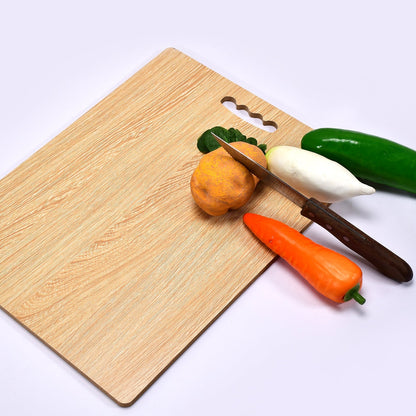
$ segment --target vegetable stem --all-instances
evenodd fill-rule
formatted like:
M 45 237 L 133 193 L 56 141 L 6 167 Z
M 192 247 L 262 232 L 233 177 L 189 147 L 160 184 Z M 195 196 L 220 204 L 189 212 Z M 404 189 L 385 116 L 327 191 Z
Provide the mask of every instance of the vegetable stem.
M 358 292 L 354 292 L 353 297 L 353 299 L 357 301 L 360 305 L 363 305 L 366 301 L 366 299 Z
M 344 301 L 347 301 L 353 299 L 361 305 L 363 305 L 366 301 L 366 299 L 359 293 L 360 285 L 356 285 L 346 293 L 344 297 Z

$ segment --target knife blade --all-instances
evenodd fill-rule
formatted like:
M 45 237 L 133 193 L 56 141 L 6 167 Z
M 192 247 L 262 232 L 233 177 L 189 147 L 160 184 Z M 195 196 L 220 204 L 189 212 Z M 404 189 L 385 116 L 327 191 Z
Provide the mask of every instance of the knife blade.
M 328 231 L 342 243 L 367 260 L 384 275 L 398 282 L 406 282 L 411 280 L 413 276 L 413 272 L 408 263 L 384 246 L 369 236 L 322 203 L 314 198 L 309 198 L 304 195 L 240 151 L 232 146 L 215 134 L 211 133 L 219 144 L 237 161 L 244 165 L 249 171 L 259 178 L 262 182 L 276 190 L 301 208 L 301 214 L 321 226 Z

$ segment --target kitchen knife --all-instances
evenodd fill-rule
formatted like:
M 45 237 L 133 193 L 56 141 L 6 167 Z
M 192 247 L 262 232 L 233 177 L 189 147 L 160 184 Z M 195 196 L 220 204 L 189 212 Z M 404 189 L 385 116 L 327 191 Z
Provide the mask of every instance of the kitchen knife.
M 385 247 L 367 235 L 328 207 L 324 204 L 313 198 L 308 198 L 275 175 L 213 133 L 212 134 L 217 141 L 234 159 L 242 164 L 252 173 L 259 178 L 262 182 L 276 190 L 301 208 L 301 214 L 324 228 L 350 249 L 357 253 L 374 265 L 382 274 L 398 282 L 406 282 L 411 280 L 413 276 L 413 272 L 411 268 L 405 261 Z

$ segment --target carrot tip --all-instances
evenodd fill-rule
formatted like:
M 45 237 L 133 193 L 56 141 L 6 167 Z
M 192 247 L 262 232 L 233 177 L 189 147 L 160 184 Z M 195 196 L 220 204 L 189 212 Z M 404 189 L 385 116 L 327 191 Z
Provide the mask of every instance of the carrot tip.
M 259 216 L 258 215 L 250 212 L 243 214 L 243 222 L 248 226 L 250 226 L 255 218 Z

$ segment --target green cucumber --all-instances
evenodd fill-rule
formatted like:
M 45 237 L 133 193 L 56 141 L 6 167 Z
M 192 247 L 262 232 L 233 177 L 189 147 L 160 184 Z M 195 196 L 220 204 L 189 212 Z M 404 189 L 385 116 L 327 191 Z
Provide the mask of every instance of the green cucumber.
M 332 128 L 320 128 L 309 132 L 302 138 L 301 145 L 303 149 L 315 152 L 337 162 L 342 165 L 357 177 L 378 184 L 385 185 L 410 192 L 416 193 L 416 151 L 392 141 L 379 137 L 355 131 Z

